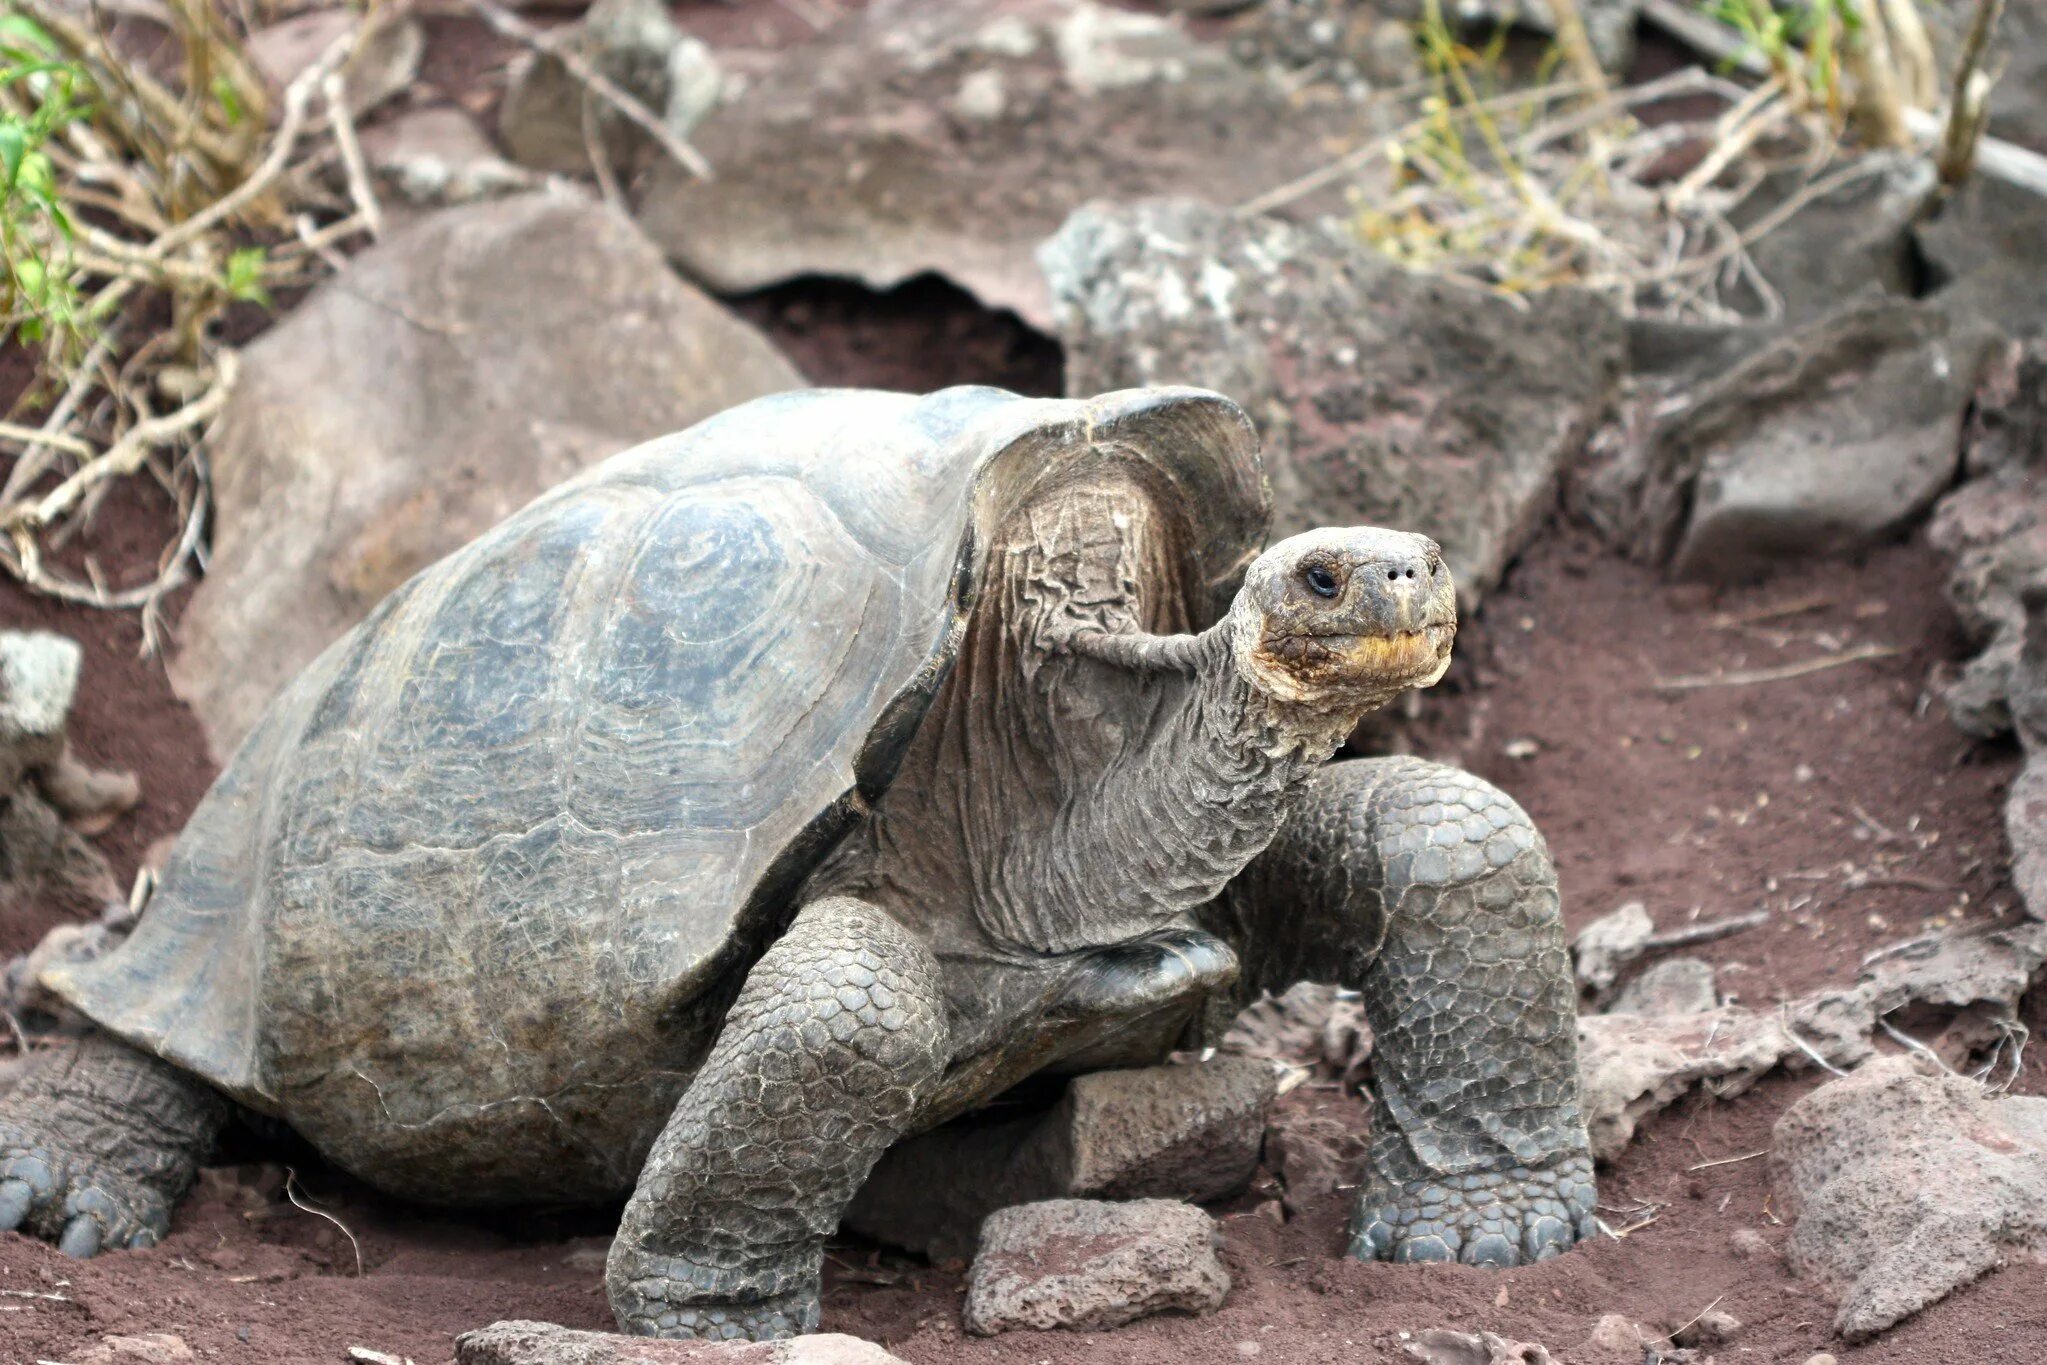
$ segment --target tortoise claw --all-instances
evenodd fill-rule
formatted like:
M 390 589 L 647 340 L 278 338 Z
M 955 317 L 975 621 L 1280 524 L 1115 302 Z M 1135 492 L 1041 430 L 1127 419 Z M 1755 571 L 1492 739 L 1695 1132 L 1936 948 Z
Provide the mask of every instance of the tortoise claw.
M 0 1184 L 0 1230 L 14 1230 L 20 1228 L 34 1203 L 34 1190 L 27 1182 L 19 1179 L 9 1179 Z
M 1452 1261 L 1502 1268 L 1543 1261 L 1594 1234 L 1592 1168 L 1590 1158 L 1578 1153 L 1538 1168 L 1519 1167 L 1449 1176 L 1422 1175 L 1400 1183 L 1377 1171 L 1361 1194 L 1348 1251 L 1354 1258 L 1399 1261 Z
M 103 1234 L 100 1224 L 92 1216 L 80 1214 L 67 1224 L 58 1242 L 58 1249 L 61 1254 L 77 1259 L 90 1259 L 100 1250 Z

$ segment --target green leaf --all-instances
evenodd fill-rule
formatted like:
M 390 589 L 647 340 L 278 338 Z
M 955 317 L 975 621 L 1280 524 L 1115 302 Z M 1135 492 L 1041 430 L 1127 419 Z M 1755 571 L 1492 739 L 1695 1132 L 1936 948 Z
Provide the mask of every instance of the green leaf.
M 226 116 L 230 126 L 238 126 L 245 118 L 245 110 L 235 85 L 224 73 L 215 77 L 211 86 L 212 93 Z
M 29 145 L 28 130 L 16 120 L 0 120 L 0 187 L 11 191 L 17 182 Z
M 18 13 L 0 14 L 0 38 L 11 39 L 47 56 L 54 56 L 57 52 L 57 44 L 42 27 L 26 16 Z
M 237 249 L 229 257 L 225 267 L 224 284 L 228 295 L 237 301 L 252 302 L 268 308 L 271 301 L 262 279 L 267 263 L 265 252 L 260 246 Z

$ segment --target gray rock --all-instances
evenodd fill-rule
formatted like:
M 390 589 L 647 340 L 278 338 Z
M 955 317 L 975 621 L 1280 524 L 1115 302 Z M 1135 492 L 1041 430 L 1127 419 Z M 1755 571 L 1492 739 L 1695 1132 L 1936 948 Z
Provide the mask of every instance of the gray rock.
M 1840 1296 L 1835 1329 L 1852 1342 L 1869 1337 L 1979 1277 L 2011 1256 L 2047 1257 L 2047 1099 L 1994 1094 L 1973 1079 L 1922 1072 L 1912 1058 L 1886 1056 L 1803 1097 L 1778 1120 L 1773 1135 L 1772 1173 L 1797 1219 L 1787 1248 L 1794 1267 Z
M 1782 323 L 1795 327 L 1826 317 L 1859 296 L 1909 297 L 1915 290 L 1917 268 L 1913 225 L 1938 193 L 1937 175 L 1931 162 L 1921 155 L 1885 151 L 1866 154 L 1857 166 L 1866 173 L 1800 207 L 1789 220 L 1765 233 L 1749 249 L 1750 260 L 1777 297 Z M 1731 217 L 1737 229 L 1750 230 L 1809 188 L 1814 175 L 1801 169 L 1774 174 Z M 1763 317 L 1768 308 L 1747 282 L 1722 295 L 1723 302 L 1749 316 Z
M 1243 1190 L 1257 1169 L 1266 1111 L 1275 1094 L 1275 1072 L 1266 1061 L 1219 1055 L 1202 1063 L 1088 1073 L 1075 1078 L 1050 1111 L 1007 1120 L 967 1118 L 897 1145 L 884 1156 L 844 1217 L 846 1226 L 880 1240 L 943 1259 L 969 1254 L 984 1218 L 1000 1208 L 1056 1198 L 1212 1200 Z
M 1351 0 L 1266 0 L 1230 28 L 1230 51 L 1241 61 L 1305 90 L 1328 84 L 1354 100 L 1368 97 L 1376 90 L 1405 85 L 1424 74 L 1413 24 L 1420 16 L 1419 5 L 1359 4 Z
M 1615 73 L 1624 72 L 1632 60 L 1635 47 L 1635 28 L 1639 5 L 1636 0 L 1577 0 L 1589 43 L 1603 68 Z M 1555 15 L 1547 0 L 1451 0 L 1443 6 L 1446 15 L 1465 25 L 1512 25 L 1551 35 L 1556 33 Z
M 987 1218 L 967 1281 L 964 1326 L 977 1336 L 1017 1329 L 1106 1329 L 1163 1311 L 1206 1313 L 1221 1306 L 1231 1281 L 1216 1254 L 1217 1228 L 1209 1216 L 1191 1205 L 1158 1198 L 1121 1203 L 1058 1199 L 1001 1210 Z
M 2039 196 L 2000 181 L 1977 176 L 1941 202 L 1937 211 L 1916 227 L 1917 246 L 1938 289 L 1934 296 L 1957 314 L 1983 318 L 2014 336 L 2036 335 L 2047 329 L 2047 232 L 2042 225 L 2047 205 Z M 2008 6 L 2007 16 L 2024 7 Z M 2047 60 L 2047 42 L 2042 45 L 2042 57 Z
M 2047 960 L 2047 925 L 2031 923 L 1991 932 L 1934 936 L 1899 944 L 1873 958 L 1854 986 L 1820 991 L 1766 1012 L 1730 1005 L 1695 1014 L 1662 1017 L 1619 1014 L 1580 1015 L 1581 1101 L 1596 1158 L 1609 1159 L 1627 1146 L 1641 1120 L 1703 1083 L 1720 1099 L 1737 1096 L 1775 1068 L 1852 1067 L 1874 1055 L 1873 1036 L 1879 1019 L 1916 1002 L 1940 1008 L 1951 1022 L 1929 1045 L 1953 1066 L 2009 1032 L 2019 1000 Z
M 456 1365 L 904 1365 L 899 1358 L 872 1343 L 844 1334 L 826 1333 L 773 1342 L 720 1342 L 659 1340 L 601 1332 L 576 1330 L 541 1322 L 505 1320 L 461 1335 L 456 1339 Z
M 139 800 L 140 788 L 131 774 L 92 770 L 71 751 L 65 725 L 79 685 L 83 655 L 79 644 L 56 633 L 0 630 L 0 917 L 55 910 L 90 916 L 121 897 L 106 861 L 83 836 L 100 831 Z
M 1629 902 L 1588 924 L 1574 938 L 1572 948 L 1575 972 L 1581 987 L 1597 995 L 1602 995 L 1614 987 L 1625 967 L 1646 952 L 1657 929 L 1643 902 Z
M 131 1335 L 111 1334 L 101 1336 L 98 1344 L 72 1356 L 77 1365 L 174 1365 L 200 1359 L 181 1337 L 168 1333 L 157 1332 Z
M 1335 1117 L 1313 1113 L 1287 1112 L 1275 1116 L 1267 1128 L 1265 1139 L 1265 1160 L 1284 1186 L 1284 1208 L 1289 1215 L 1299 1216 L 1320 1200 L 1359 1183 L 1365 1156 L 1365 1138 Z
M 11 787 L 19 778 L 24 758 L 8 759 L 26 749 L 43 747 L 62 740 L 65 721 L 77 689 L 84 651 L 76 642 L 55 632 L 0 630 L 0 791 Z
M 1858 304 L 1794 332 L 1668 405 L 1663 417 L 1636 435 L 1627 454 L 1596 476 L 1593 497 L 1610 508 L 1597 518 L 1637 556 L 1691 578 L 1726 580 L 1758 574 L 1791 559 L 1849 552 L 1890 536 L 1929 506 L 1953 479 L 1964 415 L 1992 335 L 1933 306 L 1898 299 Z
M 1651 966 L 1621 988 L 1606 1009 L 1605 1013 L 1662 1016 L 1694 1014 L 1714 1009 L 1719 1004 L 1714 967 L 1698 958 L 1680 957 L 1667 959 Z
M 947 5 L 883 0 L 790 51 L 696 129 L 695 142 L 718 172 L 708 183 L 660 161 L 652 165 L 638 216 L 690 275 L 721 291 L 747 291 L 804 274 L 843 275 L 883 289 L 928 271 L 944 275 L 991 307 L 1012 309 L 1036 327 L 1050 327 L 1052 302 L 1031 253 L 1074 209 L 1091 198 L 1198 192 L 1234 204 L 1293 180 L 1383 129 L 1384 111 L 1335 95 L 1298 91 L 1273 71 L 1235 59 L 1226 43 L 1198 41 L 1173 19 L 1081 0 L 961 0 Z
M 1964 730 L 1987 739 L 2014 730 L 2014 698 L 2039 689 L 2038 674 L 2020 666 L 2030 618 L 2027 600 L 2047 592 L 2047 338 L 2003 345 L 1985 369 L 1963 438 L 1963 467 L 1968 480 L 1941 501 L 1928 528 L 1929 542 L 1954 561 L 1947 592 L 1966 632 L 1981 650 L 1945 694 L 1950 715 Z M 2031 741 L 2047 735 L 2047 727 L 2033 727 Z
M 370 22 L 374 25 L 343 69 L 343 98 L 352 115 L 361 116 L 406 90 L 417 76 L 425 47 L 424 31 L 410 15 L 388 13 Z M 339 7 L 311 11 L 256 30 L 249 39 L 249 56 L 260 74 L 280 92 L 362 19 L 353 9 Z
M 446 211 L 393 235 L 363 254 L 244 352 L 243 370 L 212 447 L 218 526 L 212 563 L 184 618 L 172 681 L 202 719 L 216 754 L 229 754 L 276 689 L 402 581 L 586 465 L 653 435 L 680 429 L 737 402 L 800 384 L 800 376 L 763 337 L 671 272 L 626 219 L 576 194 L 537 193 Z
M 403 203 L 421 207 L 443 207 L 502 197 L 538 186 L 539 176 L 500 157 L 474 121 L 460 108 L 442 106 L 404 112 L 363 131 L 361 141 L 366 161 L 386 192 Z
M 1490 1332 L 1465 1333 L 1447 1329 L 1425 1329 L 1403 1347 L 1407 1354 L 1427 1365 L 1551 1365 L 1553 1358 L 1546 1348 L 1536 1343 L 1517 1342 Z
M 1527 309 L 1402 268 L 1333 235 L 1270 218 L 1246 218 L 1190 200 L 1163 200 L 1124 205 L 1091 204 L 1074 215 L 1038 254 L 1057 303 L 1070 393 L 1144 384 L 1192 383 L 1232 394 L 1260 425 L 1275 502 L 1274 536 L 1336 521 L 1422 527 L 1440 543 L 1467 602 L 1486 593 L 1551 509 L 1560 465 L 1576 454 L 1613 395 L 1626 342 L 1618 319 L 1602 299 L 1567 289 L 1536 295 Z
M 676 25 L 660 0 L 598 0 L 561 40 L 609 80 L 638 99 L 675 134 L 684 139 L 717 104 L 726 82 L 709 48 Z M 579 174 L 590 172 L 589 139 L 599 140 L 616 168 L 630 167 L 653 146 L 652 140 L 607 104 L 590 96 L 557 56 L 528 52 L 513 63 L 499 112 L 499 133 L 512 157 L 523 165 L 554 173 Z

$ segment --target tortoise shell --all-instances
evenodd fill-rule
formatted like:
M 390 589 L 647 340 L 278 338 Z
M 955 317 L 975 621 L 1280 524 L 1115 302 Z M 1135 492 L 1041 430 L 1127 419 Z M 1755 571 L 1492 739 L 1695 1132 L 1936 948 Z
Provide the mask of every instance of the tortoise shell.
M 1185 531 L 1180 585 L 1190 619 L 1212 621 L 1263 535 L 1267 504 L 1252 430 L 1228 400 L 1195 390 L 1132 390 L 1079 403 L 963 387 L 925 396 L 816 390 L 769 396 L 614 457 L 546 495 L 407 583 L 325 652 L 276 699 L 191 818 L 135 935 L 107 958 L 51 972 L 47 983 L 100 1025 L 297 1128 L 338 1163 L 412 1198 L 491 1202 L 610 1197 L 626 1190 L 748 969 L 789 920 L 797 885 L 880 793 L 953 658 L 1003 519 L 1084 456 L 1132 462 Z

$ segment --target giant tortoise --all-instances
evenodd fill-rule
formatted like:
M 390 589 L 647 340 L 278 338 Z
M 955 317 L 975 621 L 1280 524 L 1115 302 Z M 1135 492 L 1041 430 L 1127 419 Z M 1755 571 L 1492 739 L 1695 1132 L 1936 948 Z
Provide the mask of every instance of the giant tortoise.
M 1349 1247 L 1354 1256 L 1509 1265 L 1557 1253 L 1593 1228 L 1592 1168 L 1577 1100 L 1574 1008 L 1553 871 L 1541 838 L 1512 800 L 1468 774 L 1409 758 L 1326 763 L 1365 713 L 1443 675 L 1456 626 L 1455 594 L 1436 545 L 1416 533 L 1324 528 L 1260 550 L 1268 505 L 1253 429 L 1230 401 L 1195 389 L 1137 390 L 1066 402 L 960 387 L 927 396 L 824 390 L 764 398 L 596 465 L 402 586 L 281 693 L 190 819 L 139 929 L 108 957 L 48 972 L 45 982 L 100 1027 L 0 1101 L 0 1224 L 51 1238 L 72 1255 L 152 1244 L 236 1106 L 285 1122 L 337 1164 L 396 1195 L 458 1206 L 630 1198 L 607 1265 L 610 1300 L 626 1329 L 665 1336 L 776 1337 L 816 1326 L 822 1245 L 883 1149 L 1043 1072 L 1158 1062 L 1225 1004 L 1310 977 L 1361 990 L 1376 1037 L 1374 1135 Z

